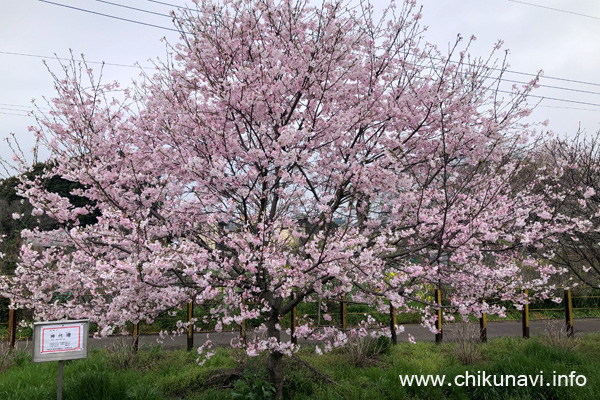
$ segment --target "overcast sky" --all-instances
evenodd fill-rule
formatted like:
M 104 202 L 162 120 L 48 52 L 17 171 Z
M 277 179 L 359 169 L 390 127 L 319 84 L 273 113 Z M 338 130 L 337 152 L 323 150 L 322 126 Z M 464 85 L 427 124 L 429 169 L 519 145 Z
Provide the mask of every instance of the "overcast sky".
M 579 126 L 589 132 L 600 130 L 600 43 L 600 1 L 594 0 L 420 0 L 423 7 L 423 24 L 429 27 L 424 37 L 444 48 L 460 33 L 467 37 L 473 33 L 478 39 L 471 53 L 485 57 L 499 38 L 505 41 L 505 48 L 510 50 L 510 71 L 531 73 L 543 70 L 545 75 L 540 84 L 554 87 L 541 87 L 533 93 L 537 96 L 546 97 L 530 118 L 534 121 L 550 120 L 549 128 L 560 134 L 574 133 Z M 88 61 L 117 64 L 104 66 L 105 80 L 119 80 L 124 86 L 139 75 L 139 69 L 131 68 L 136 62 L 147 67 L 150 59 L 165 56 L 165 44 L 159 40 L 165 36 L 170 43 L 178 42 L 178 34 L 172 31 L 111 18 L 36 0 L 0 0 L 0 138 L 14 133 L 28 150 L 32 145 L 27 128 L 34 121 L 25 114 L 31 107 L 31 99 L 37 99 L 39 105 L 44 106 L 42 96 L 53 97 L 53 81 L 41 60 L 46 59 L 51 70 L 60 72 L 60 66 L 53 57 L 69 58 L 69 48 L 77 57 L 83 53 Z M 171 18 L 121 7 L 95 0 L 51 0 L 56 3 L 172 29 Z M 149 0 L 110 0 L 115 3 L 167 15 L 172 7 Z M 505 78 L 524 82 L 532 77 L 510 73 Z M 0 157 L 11 157 L 3 141 L 0 145 Z M 381 9 L 387 1 L 373 0 L 374 7 Z M 163 0 L 164 3 L 184 5 L 184 0 Z

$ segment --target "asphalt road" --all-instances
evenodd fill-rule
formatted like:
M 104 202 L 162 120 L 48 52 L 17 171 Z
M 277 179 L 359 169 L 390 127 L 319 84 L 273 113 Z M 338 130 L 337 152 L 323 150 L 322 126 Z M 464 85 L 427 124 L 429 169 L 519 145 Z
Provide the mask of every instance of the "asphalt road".
M 487 323 L 487 335 L 489 339 L 497 337 L 522 337 L 522 326 L 520 321 L 497 321 Z M 185 348 L 187 344 L 187 339 L 186 335 L 169 337 L 159 341 L 159 335 L 140 335 L 139 346 L 154 346 L 158 344 L 162 347 L 168 349 Z M 448 324 L 443 327 L 443 341 L 451 341 L 465 335 L 479 336 L 479 324 L 470 324 L 465 328 L 464 324 Z M 407 341 L 409 333 L 418 341 L 434 341 L 436 336 L 426 328 L 415 324 L 406 324 L 403 332 L 398 334 L 398 341 Z M 565 324 L 564 320 L 545 320 L 541 321 L 530 321 L 530 336 L 540 335 L 549 330 L 557 331 L 564 330 Z M 131 343 L 131 336 L 112 336 L 104 338 L 89 338 L 88 343 L 89 348 L 120 346 Z M 575 335 L 586 332 L 600 332 L 600 318 L 590 318 L 588 319 L 578 319 L 574 321 Z M 236 335 L 230 332 L 208 333 L 208 338 L 218 346 L 229 346 L 230 342 Z M 195 333 L 194 338 L 194 347 L 200 346 L 207 338 L 207 333 Z M 23 349 L 31 349 L 31 340 L 23 340 L 18 342 L 17 347 Z M 289 336 L 284 333 L 282 339 L 289 340 Z M 300 344 L 309 342 L 300 340 Z

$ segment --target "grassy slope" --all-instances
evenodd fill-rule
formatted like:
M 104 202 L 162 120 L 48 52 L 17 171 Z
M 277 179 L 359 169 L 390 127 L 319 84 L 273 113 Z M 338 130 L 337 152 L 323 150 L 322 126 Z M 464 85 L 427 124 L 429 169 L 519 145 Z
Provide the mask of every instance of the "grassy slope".
M 347 354 L 341 350 L 322 356 L 316 356 L 311 348 L 303 348 L 298 356 L 313 366 L 313 371 L 295 360 L 288 360 L 285 399 L 503 399 L 597 399 L 600 388 L 600 334 L 582 336 L 576 350 L 545 346 L 537 339 L 530 340 L 506 338 L 492 340 L 483 346 L 483 360 L 474 365 L 464 366 L 457 359 L 451 344 L 419 343 L 415 345 L 403 343 L 395 347 L 370 367 L 360 368 L 353 366 Z M 259 393 L 268 386 L 265 382 L 262 359 L 251 359 L 249 365 L 239 351 L 221 349 L 204 367 L 197 366 L 195 352 L 163 351 L 157 348 L 150 348 L 140 352 L 136 359 L 131 359 L 124 350 L 94 350 L 88 359 L 65 362 L 64 400 L 157 399 L 230 399 L 233 391 L 239 394 L 238 398 L 248 398 L 250 392 Z M 482 370 L 489 374 L 538 374 L 543 370 L 545 383 L 551 381 L 552 370 L 559 374 L 567 374 L 574 370 L 587 377 L 587 385 L 583 387 L 538 387 L 482 388 L 449 386 L 439 387 L 401 387 L 398 374 L 446 374 L 450 379 L 469 370 L 473 375 Z M 0 374 L 0 399 L 56 399 L 56 381 L 57 363 L 32 364 L 27 354 L 17 354 L 13 366 Z

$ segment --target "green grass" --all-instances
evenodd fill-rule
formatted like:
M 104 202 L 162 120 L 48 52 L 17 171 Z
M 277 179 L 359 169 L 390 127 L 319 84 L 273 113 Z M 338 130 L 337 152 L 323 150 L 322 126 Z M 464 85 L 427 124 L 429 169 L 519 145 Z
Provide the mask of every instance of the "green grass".
M 331 356 L 318 358 L 311 355 L 303 356 L 310 362 L 321 370 L 331 375 L 336 385 L 322 385 L 312 389 L 312 393 L 288 393 L 290 399 L 333 399 L 337 398 L 358 399 L 582 399 L 595 398 L 595 394 L 600 392 L 600 381 L 596 372 L 600 364 L 600 335 L 591 335 L 584 338 L 577 351 L 544 346 L 539 340 L 509 339 L 495 339 L 484 345 L 484 360 L 476 365 L 464 366 L 457 361 L 451 344 L 436 345 L 432 343 L 404 344 L 394 347 L 391 353 L 384 358 L 379 365 L 364 369 L 356 368 L 344 361 L 343 355 Z M 486 388 L 448 386 L 440 387 L 402 387 L 397 375 L 418 374 L 445 374 L 448 381 L 453 382 L 454 377 L 467 371 L 474 374 L 482 370 L 489 374 L 525 374 L 536 375 L 544 371 L 545 382 L 551 382 L 553 370 L 558 374 L 567 374 L 574 370 L 587 377 L 587 385 L 583 387 L 528 387 Z
M 180 399 L 188 392 L 192 393 L 203 386 L 203 381 L 215 371 L 231 369 L 235 364 L 231 357 L 230 351 L 219 350 L 214 358 L 206 366 L 201 367 L 195 362 L 196 356 L 193 352 L 177 351 L 163 351 L 155 348 L 141 350 L 134 361 L 126 367 L 119 365 L 111 351 L 96 349 L 91 352 L 88 359 L 80 360 L 66 361 L 64 367 L 63 399 L 68 400 L 95 400 Z M 29 355 L 25 354 L 20 356 L 22 360 L 0 374 L 0 399 L 56 399 L 57 362 L 32 363 Z
M 309 364 L 312 369 L 294 359 L 287 359 L 284 398 L 293 400 L 324 399 L 514 399 L 592 399 L 600 392 L 600 334 L 590 334 L 580 337 L 576 348 L 545 345 L 540 339 L 501 338 L 480 345 L 484 356 L 476 365 L 462 365 L 455 354 L 453 344 L 418 343 L 414 345 L 403 343 L 393 347 L 367 368 L 355 367 L 345 349 L 340 349 L 322 356 L 315 355 L 314 348 L 306 346 L 299 351 L 298 358 Z M 196 364 L 196 352 L 164 351 L 157 347 L 142 349 L 136 357 L 125 362 L 112 350 L 93 350 L 88 359 L 64 362 L 64 399 L 144 400 L 165 399 L 206 400 L 269 398 L 270 388 L 264 368 L 265 357 L 247 359 L 239 350 L 218 349 L 216 354 L 204 367 Z M 447 382 L 453 382 L 456 376 L 468 372 L 474 375 L 481 371 L 491 374 L 538 375 L 543 371 L 544 382 L 552 382 L 552 373 L 568 375 L 572 370 L 587 377 L 587 384 L 583 387 L 534 386 L 520 387 L 466 387 L 450 386 L 436 387 L 402 386 L 397 375 L 422 374 L 445 374 Z M 0 399 L 56 399 L 57 362 L 32 364 L 28 354 L 19 353 L 10 368 L 0 374 Z

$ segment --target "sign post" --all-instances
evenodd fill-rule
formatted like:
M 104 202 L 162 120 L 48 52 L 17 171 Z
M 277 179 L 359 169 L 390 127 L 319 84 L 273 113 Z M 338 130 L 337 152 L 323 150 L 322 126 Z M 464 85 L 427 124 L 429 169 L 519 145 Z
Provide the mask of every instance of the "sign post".
M 58 363 L 58 367 L 57 386 L 57 400 L 62 400 L 62 392 L 63 372 L 63 365 L 64 361 L 59 359 Z
M 63 360 L 70 360 L 87 358 L 88 350 L 87 342 L 89 330 L 89 320 L 66 320 L 62 321 L 54 321 L 34 323 L 33 336 L 33 353 L 32 362 L 39 362 L 58 361 L 57 394 L 57 400 L 62 400 Z

